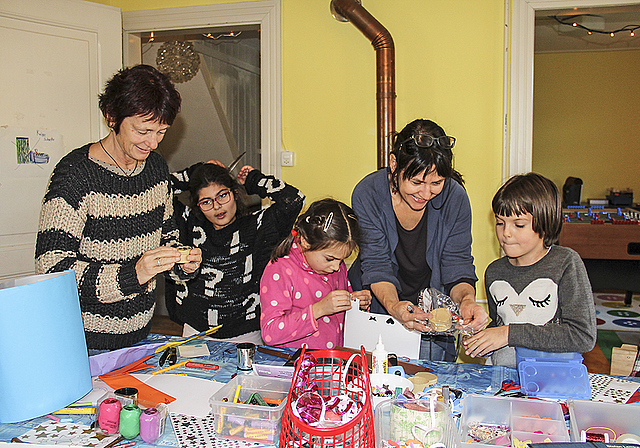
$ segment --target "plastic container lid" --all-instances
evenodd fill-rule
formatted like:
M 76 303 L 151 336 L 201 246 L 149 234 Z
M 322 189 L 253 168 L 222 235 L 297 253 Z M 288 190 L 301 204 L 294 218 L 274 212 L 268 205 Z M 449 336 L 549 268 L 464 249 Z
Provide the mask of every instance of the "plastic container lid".
M 578 353 L 555 353 L 538 351 L 517 347 L 516 352 L 517 364 L 522 393 L 528 396 L 543 398 L 561 399 L 572 398 L 587 400 L 592 398 L 590 383 L 586 366 L 582 363 L 583 357 Z

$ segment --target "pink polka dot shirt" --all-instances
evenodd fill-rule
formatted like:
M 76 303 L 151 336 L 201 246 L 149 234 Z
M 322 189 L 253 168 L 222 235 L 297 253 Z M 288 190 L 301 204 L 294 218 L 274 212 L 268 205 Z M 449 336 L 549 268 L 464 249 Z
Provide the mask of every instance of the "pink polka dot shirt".
M 352 292 L 347 276 L 346 264 L 341 263 L 339 271 L 326 275 L 318 274 L 309 267 L 299 248 L 294 244 L 289 255 L 269 264 L 265 269 L 260 282 L 261 326 L 262 337 L 266 344 L 295 348 L 299 348 L 306 343 L 310 349 L 332 349 L 343 344 L 344 312 L 322 317 L 317 320 L 313 318 L 312 305 L 320 300 L 333 290 L 345 290 Z

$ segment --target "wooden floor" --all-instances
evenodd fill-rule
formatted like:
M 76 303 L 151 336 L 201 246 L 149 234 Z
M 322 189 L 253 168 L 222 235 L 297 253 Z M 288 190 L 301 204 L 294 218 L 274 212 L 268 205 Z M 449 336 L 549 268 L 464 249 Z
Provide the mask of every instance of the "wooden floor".
M 590 373 L 594 373 L 609 374 L 610 370 L 610 363 L 597 345 L 592 351 L 584 354 L 584 363 Z M 168 316 L 159 315 L 155 315 L 152 320 L 152 327 L 151 332 L 154 333 L 178 336 L 182 335 L 182 326 L 170 320 Z

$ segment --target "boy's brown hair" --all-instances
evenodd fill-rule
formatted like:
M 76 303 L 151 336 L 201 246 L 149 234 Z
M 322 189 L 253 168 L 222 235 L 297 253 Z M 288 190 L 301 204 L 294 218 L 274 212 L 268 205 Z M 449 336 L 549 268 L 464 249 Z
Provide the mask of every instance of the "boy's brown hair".
M 548 247 L 557 243 L 562 227 L 562 202 L 558 188 L 552 181 L 539 174 L 531 172 L 526 174 L 512 176 L 498 191 L 492 201 L 493 212 L 497 215 L 505 216 L 520 215 L 529 213 L 533 216 L 532 228 L 543 240 L 544 246 Z

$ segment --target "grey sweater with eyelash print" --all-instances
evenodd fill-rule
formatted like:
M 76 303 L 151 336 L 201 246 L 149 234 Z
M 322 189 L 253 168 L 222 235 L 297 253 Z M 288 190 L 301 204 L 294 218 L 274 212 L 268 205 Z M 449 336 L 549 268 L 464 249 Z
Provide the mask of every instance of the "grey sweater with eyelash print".
M 579 255 L 572 249 L 560 246 L 552 246 L 549 252 L 538 262 L 530 266 L 513 266 L 506 257 L 500 258 L 489 265 L 485 273 L 485 286 L 487 295 L 489 314 L 492 320 L 490 327 L 509 325 L 509 337 L 508 346 L 495 351 L 490 359 L 493 365 L 515 366 L 515 346 L 550 352 L 589 352 L 596 344 L 596 327 L 595 310 L 592 291 L 585 267 Z

